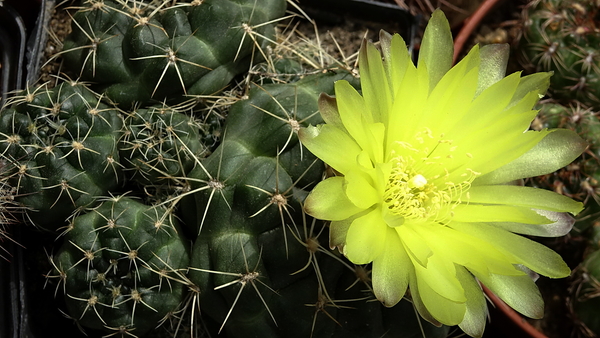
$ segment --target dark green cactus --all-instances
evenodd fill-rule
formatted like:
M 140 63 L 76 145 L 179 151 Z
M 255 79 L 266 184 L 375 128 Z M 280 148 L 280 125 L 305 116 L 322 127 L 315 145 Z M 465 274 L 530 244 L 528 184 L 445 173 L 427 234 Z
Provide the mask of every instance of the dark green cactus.
M 73 18 L 73 30 L 64 43 L 63 54 L 66 67 L 84 80 L 95 84 L 95 88 L 123 107 L 130 108 L 133 103 L 144 103 L 152 99 L 162 101 L 166 98 L 179 98 L 183 95 L 205 95 L 217 93 L 227 86 L 234 76 L 248 70 L 251 64 L 261 58 L 260 51 L 274 39 L 274 22 L 284 14 L 286 7 L 286 0 L 210 0 L 181 3 L 169 8 L 166 2 L 156 6 L 139 2 L 114 2 L 107 0 L 90 0 L 81 6 Z
M 596 250 L 589 254 L 588 256 L 574 272 L 575 281 L 571 287 L 571 297 L 569 300 L 569 304 L 577 329 L 576 333 L 578 337 L 600 337 L 600 251 Z
M 522 17 L 523 27 L 523 37 L 519 46 L 523 66 L 530 71 L 555 71 L 551 78 L 550 93 L 552 97 L 566 103 L 575 98 L 588 106 L 596 108 L 600 107 L 600 29 L 598 22 L 599 8 L 596 1 L 591 0 L 579 1 L 549 0 L 536 0 L 531 2 L 524 8 Z
M 205 148 L 201 142 L 200 132 L 202 125 L 191 116 L 168 107 L 152 107 L 147 109 L 139 109 L 127 114 L 124 123 L 125 130 L 119 144 L 119 148 L 123 163 L 132 179 L 143 185 L 159 184 L 166 179 L 180 176 L 192 169 L 203 155 Z
M 189 255 L 177 221 L 168 209 L 157 207 L 151 207 L 124 196 L 108 198 L 99 206 L 71 220 L 63 246 L 51 260 L 53 271 L 48 277 L 56 281 L 56 291 L 63 291 L 69 315 L 83 327 L 102 330 L 121 335 L 132 333 L 140 336 L 156 327 L 161 321 L 173 313 L 183 299 L 184 285 L 178 281 L 179 270 L 188 268 Z
M 308 192 L 323 177 L 325 166 L 298 143 L 296 132 L 300 126 L 322 123 L 317 106 L 317 98 L 321 92 L 332 93 L 334 80 L 352 77 L 347 73 L 338 74 L 330 72 L 306 77 L 295 83 L 254 85 L 247 99 L 233 105 L 228 116 L 224 140 L 220 147 L 189 175 L 194 195 L 183 202 L 182 210 L 195 210 L 195 215 L 182 216 L 187 225 L 194 225 L 199 236 L 194 245 L 188 277 L 196 289 L 208 329 L 215 332 L 223 331 L 229 337 L 380 337 L 387 334 L 396 337 L 413 337 L 421 334 L 417 317 L 410 303 L 404 302 L 393 308 L 384 308 L 371 294 L 368 267 L 356 267 L 348 263 L 338 253 L 327 248 L 327 225 L 304 214 L 302 203 Z M 427 337 L 445 337 L 448 328 L 436 328 L 424 322 L 423 326 Z
M 80 84 L 69 82 L 64 82 L 51 90 L 43 85 L 15 99 L 13 106 L 0 112 L 0 154 L 9 167 L 9 182 L 16 190 L 17 200 L 27 208 L 27 215 L 37 225 L 51 229 L 56 229 L 66 224 L 65 220 L 77 211 L 89 206 L 100 196 L 116 189 L 123 183 L 123 178 L 117 145 L 122 129 L 122 120 L 117 111 L 100 102 L 96 94 Z

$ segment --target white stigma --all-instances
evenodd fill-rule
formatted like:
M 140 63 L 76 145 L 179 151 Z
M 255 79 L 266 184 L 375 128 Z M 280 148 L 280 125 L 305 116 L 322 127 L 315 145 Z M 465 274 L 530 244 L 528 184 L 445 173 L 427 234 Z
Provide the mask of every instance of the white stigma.
M 422 175 L 421 174 L 417 174 L 410 179 L 408 183 L 408 187 L 412 189 L 417 188 L 417 189 L 421 189 L 426 186 L 428 182 L 426 178 Z

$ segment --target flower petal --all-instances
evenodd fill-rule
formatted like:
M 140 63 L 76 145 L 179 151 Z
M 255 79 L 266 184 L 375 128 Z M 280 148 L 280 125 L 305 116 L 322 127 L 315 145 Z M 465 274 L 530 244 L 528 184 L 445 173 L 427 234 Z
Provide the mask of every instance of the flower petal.
M 415 228 L 415 231 L 420 234 L 423 239 L 431 250 L 439 255 L 444 255 L 446 259 L 460 265 L 464 266 L 482 273 L 500 273 L 510 275 L 523 274 L 514 268 L 513 263 L 515 260 L 499 251 L 490 243 L 473 236 L 448 227 L 430 226 L 423 225 Z
M 550 84 L 550 78 L 553 73 L 547 72 L 541 72 L 532 74 L 522 77 L 518 87 L 508 107 L 509 108 L 530 92 L 537 92 L 540 97 L 544 95 Z
M 412 259 L 416 260 L 419 264 L 423 266 L 427 266 L 427 260 L 433 253 L 430 247 L 426 243 L 422 236 L 421 236 L 413 229 L 421 225 L 416 223 L 415 227 L 411 226 L 406 222 L 404 225 L 394 228 L 397 232 L 404 246 Z
M 510 205 L 487 205 L 465 204 L 458 204 L 453 210 L 454 215 L 453 216 L 452 221 L 461 222 L 513 222 L 531 224 L 546 224 L 550 223 L 550 220 L 529 208 Z
M 575 218 L 567 213 L 563 213 L 544 210 L 535 210 L 539 213 L 554 222 L 551 223 L 538 225 L 518 223 L 490 223 L 491 225 L 514 233 L 544 237 L 557 237 L 566 235 L 570 232 L 575 222 Z
M 470 188 L 468 192 L 468 202 L 482 204 L 509 205 L 540 209 L 561 212 L 569 212 L 575 215 L 583 209 L 583 204 L 575 201 L 563 195 L 558 194 L 552 191 L 522 186 L 500 185 L 489 185 L 483 186 L 479 185 Z
M 456 278 L 456 273 L 454 263 L 446 259 L 440 254 L 434 254 L 427 260 L 427 265 L 425 268 L 417 262 L 414 262 L 414 266 L 418 281 L 427 284 L 430 289 L 442 297 L 454 302 L 463 303 L 467 300 L 464 295 L 464 291 L 460 283 Z M 419 287 L 422 291 L 421 283 Z
M 350 261 L 356 264 L 366 264 L 370 263 L 382 253 L 383 248 L 388 232 L 386 231 L 388 228 L 381 216 L 381 211 L 377 207 L 366 214 L 355 219 L 349 227 L 346 238 L 346 245 L 344 248 L 344 253 Z
M 586 142 L 572 130 L 560 129 L 554 129 L 532 148 L 528 151 L 509 163 L 493 171 L 479 177 L 473 181 L 473 185 L 478 185 L 501 184 L 524 178 L 537 176 L 547 174 L 555 171 L 569 164 L 581 154 L 587 146 Z
M 417 272 L 416 275 L 419 295 L 424 305 L 430 314 L 438 321 L 446 325 L 457 325 L 462 322 L 466 311 L 466 306 L 464 302 L 456 302 L 448 299 L 442 296 L 435 291 L 431 287 Z
M 474 275 L 487 287 L 511 307 L 525 316 L 538 319 L 543 317 L 544 311 L 544 303 L 539 290 L 534 282 L 529 276 L 525 274 L 521 276 L 506 276 L 493 274 L 487 275 L 480 274 L 473 272 Z
M 306 128 L 301 128 L 298 135 L 302 143 L 309 151 L 339 172 L 344 173 L 354 167 L 356 163 L 356 157 L 361 153 L 361 149 L 358 145 L 346 132 L 331 125 L 321 125 L 317 127 L 310 126 Z
M 387 116 L 392 104 L 392 96 L 393 94 L 391 85 L 388 82 L 388 77 L 384 69 L 381 54 L 372 43 L 367 43 L 363 42 L 359 52 L 359 66 L 361 78 L 361 86 L 362 92 L 366 106 L 370 108 L 374 122 L 380 122 L 387 123 Z
M 417 280 L 416 274 L 412 273 L 411 272 L 409 281 L 410 293 L 413 304 L 422 318 L 423 318 L 432 324 L 439 327 L 442 324 L 435 318 L 434 318 L 425 305 L 421 297 L 421 294 L 419 288 L 419 284 Z
M 477 86 L 479 55 L 479 49 L 475 46 L 470 53 L 454 67 L 440 80 L 427 99 L 426 105 L 420 113 L 413 118 L 414 131 L 418 132 L 427 129 L 431 130 L 431 135 L 436 136 L 445 133 L 468 111 Z M 436 138 L 424 139 L 429 142 L 420 143 L 424 141 L 418 140 L 422 147 L 435 147 L 431 142 L 438 142 Z
M 401 35 L 397 34 L 391 35 L 382 30 L 380 33 L 380 43 L 383 56 L 384 66 L 393 96 L 397 93 L 399 86 L 403 79 L 409 63 L 412 65 L 411 57 L 406 45 L 406 44 Z
M 570 270 L 559 254 L 541 244 L 526 238 L 484 223 L 471 223 L 451 222 L 449 226 L 460 231 L 474 236 L 489 242 L 506 255 L 514 257 L 523 265 L 536 272 L 542 275 L 553 278 L 560 278 L 570 276 Z
M 510 101 L 519 84 L 520 78 L 519 73 L 513 73 L 490 86 L 479 95 L 475 99 L 470 106 L 469 111 L 453 128 L 455 135 L 450 134 L 449 137 L 455 141 L 460 139 L 460 136 L 468 136 L 472 131 L 476 131 L 489 126 L 494 126 L 497 120 L 502 114 L 506 106 Z
M 323 119 L 326 124 L 331 125 L 341 130 L 345 130 L 338 111 L 337 106 L 337 100 L 333 97 L 330 96 L 325 93 L 321 93 L 318 100 L 318 108 L 321 115 Z
M 464 288 L 466 299 L 467 297 L 465 315 L 462 321 L 459 325 L 460 328 L 471 337 L 481 337 L 483 334 L 488 313 L 486 301 L 479 283 L 475 280 L 474 276 L 464 268 L 459 266 L 456 270 L 458 279 Z
M 375 162 L 383 162 L 383 142 L 385 130 L 384 124 L 380 122 L 374 121 L 373 111 L 368 109 L 362 96 L 346 81 L 337 81 L 335 84 L 335 89 L 340 117 L 346 129 L 350 135 L 363 150 L 367 151 L 370 156 Z
M 389 121 L 386 130 L 386 141 L 387 139 L 386 149 L 390 149 L 390 145 L 398 141 L 411 139 L 415 132 L 415 124 L 420 118 L 420 113 L 427 102 L 427 98 L 429 94 L 429 80 L 424 71 L 425 67 L 421 67 L 421 70 L 417 70 L 412 62 L 408 62 L 403 79 L 399 84 L 389 116 Z
M 374 204 L 380 202 L 381 198 L 377 191 L 373 186 L 373 181 L 368 175 L 360 170 L 354 170 L 347 173 L 345 177 L 345 183 L 344 185 L 347 197 L 353 204 L 362 209 L 366 209 L 370 207 Z
M 357 213 L 364 210 L 354 205 L 347 197 L 343 186 L 345 182 L 345 177 L 331 177 L 319 183 L 310 193 L 306 199 L 304 207 L 307 214 L 319 219 L 337 221 L 344 220 Z
M 388 228 L 383 250 L 382 254 L 373 260 L 372 271 L 372 282 L 374 293 L 378 300 L 388 307 L 396 305 L 403 297 L 408 286 L 409 278 L 409 274 L 414 273 L 412 264 L 396 232 L 392 229 Z
M 424 33 L 419 53 L 418 63 L 418 67 L 426 66 L 428 71 L 429 76 L 430 92 L 444 75 L 449 71 L 452 66 L 454 48 L 452 35 L 448 21 L 442 11 L 439 9 L 433 12 Z
M 332 250 L 337 247 L 340 252 L 344 252 L 344 247 L 346 242 L 346 238 L 348 230 L 353 220 L 357 217 L 352 217 L 339 221 L 333 221 L 330 223 L 329 236 L 329 245 Z
M 510 52 L 510 48 L 508 44 L 491 44 L 481 47 L 480 52 L 481 63 L 480 68 L 476 96 L 478 96 L 481 92 L 500 80 L 505 77 Z

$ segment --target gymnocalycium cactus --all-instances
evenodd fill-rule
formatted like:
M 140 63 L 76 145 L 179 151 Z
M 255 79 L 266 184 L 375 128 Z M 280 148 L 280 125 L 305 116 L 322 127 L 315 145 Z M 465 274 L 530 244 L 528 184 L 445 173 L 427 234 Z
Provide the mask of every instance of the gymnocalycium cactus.
M 79 211 L 94 202 L 98 196 L 106 196 L 108 192 L 117 189 L 124 180 L 121 168 L 118 164 L 120 160 L 117 145 L 122 129 L 122 120 L 118 112 L 100 101 L 96 94 L 90 91 L 83 85 L 72 82 L 62 82 L 59 86 L 49 89 L 42 85 L 14 99 L 14 104 L 0 114 L 0 154 L 9 167 L 9 182 L 16 190 L 17 200 L 27 208 L 27 215 L 35 224 L 50 229 L 56 229 L 65 225 L 65 221 L 75 211 Z
M 274 23 L 285 13 L 286 0 L 197 0 L 189 3 L 166 7 L 166 2 L 156 6 L 151 3 L 102 0 L 89 0 L 82 5 L 73 17 L 73 31 L 65 40 L 62 54 L 65 60 L 65 66 L 82 80 L 94 83 L 94 89 L 105 94 L 122 107 L 130 108 L 133 103 L 146 103 L 152 98 L 162 102 L 166 98 L 179 98 L 183 95 L 206 95 L 216 93 L 225 88 L 234 76 L 247 70 L 251 64 L 261 58 L 260 51 L 274 39 Z
M 597 337 L 600 335 L 600 318 L 598 309 L 600 305 L 600 250 L 595 250 L 589 254 L 586 258 L 574 272 L 574 282 L 571 288 L 571 296 L 569 300 L 569 306 L 577 326 L 576 331 L 577 336 L 586 338 Z
M 596 1 L 591 0 L 579 1 L 545 0 L 536 0 L 530 2 L 523 10 L 522 18 L 523 26 L 523 35 L 519 47 L 522 58 L 522 63 L 525 68 L 532 71 L 554 71 L 551 81 L 550 90 L 552 97 L 566 104 L 571 100 L 577 99 L 587 106 L 596 108 L 600 106 L 600 41 L 600 28 L 597 24 L 597 17 L 600 12 Z
M 55 292 L 62 291 L 71 317 L 84 327 L 122 334 L 133 332 L 140 336 L 154 328 L 177 309 L 184 296 L 184 285 L 170 280 L 177 271 L 188 267 L 189 253 L 175 217 L 164 207 L 148 206 L 125 196 L 106 198 L 101 205 L 73 219 L 65 235 L 66 240 L 56 255 L 50 258 L 54 269 L 47 277 L 58 280 Z
M 200 130 L 202 125 L 195 120 L 193 115 L 186 114 L 176 109 L 162 106 L 143 109 L 138 109 L 126 114 L 124 121 L 124 132 L 119 144 L 119 148 L 127 176 L 143 185 L 154 184 L 159 184 L 163 178 L 179 176 L 193 168 L 198 158 L 201 158 L 205 148 L 201 142 Z

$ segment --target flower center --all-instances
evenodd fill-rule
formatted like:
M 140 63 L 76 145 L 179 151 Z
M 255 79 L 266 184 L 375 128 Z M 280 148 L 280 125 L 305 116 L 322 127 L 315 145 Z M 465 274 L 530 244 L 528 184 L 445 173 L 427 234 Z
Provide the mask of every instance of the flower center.
M 384 194 L 384 199 L 390 212 L 395 215 L 407 218 L 420 218 L 425 219 L 433 216 L 437 216 L 441 209 L 452 201 L 452 195 L 450 191 L 438 189 L 434 184 L 428 181 L 426 177 L 415 171 L 412 161 L 407 161 L 403 157 L 399 157 L 393 160 L 395 162 L 388 179 Z

